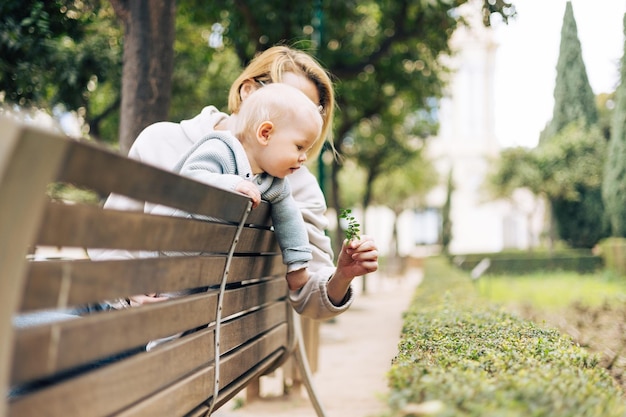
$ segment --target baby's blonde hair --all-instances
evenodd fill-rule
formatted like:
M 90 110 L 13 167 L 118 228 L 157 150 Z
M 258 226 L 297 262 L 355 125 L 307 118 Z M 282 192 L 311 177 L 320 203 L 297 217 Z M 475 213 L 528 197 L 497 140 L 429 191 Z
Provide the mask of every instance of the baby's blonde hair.
M 335 100 L 333 86 L 330 76 L 312 56 L 303 51 L 282 45 L 269 48 L 254 58 L 233 83 L 229 92 L 228 106 L 231 113 L 238 113 L 242 104 L 240 90 L 245 81 L 249 80 L 264 84 L 278 83 L 282 81 L 283 74 L 289 72 L 307 77 L 316 86 L 320 102 L 314 104 L 321 106 L 321 113 L 323 124 L 320 136 L 323 140 L 318 140 L 308 153 L 310 159 L 318 156 L 326 139 L 332 147 L 332 126 L 334 115 Z
M 233 134 L 242 140 L 253 138 L 259 125 L 265 121 L 272 121 L 279 129 L 281 123 L 288 122 L 306 128 L 308 123 L 314 122 L 319 136 L 323 126 L 323 119 L 314 103 L 301 91 L 297 88 L 283 83 L 273 83 L 265 86 L 255 91 L 242 103 L 234 121 Z M 318 139 L 313 146 L 320 141 L 318 135 Z

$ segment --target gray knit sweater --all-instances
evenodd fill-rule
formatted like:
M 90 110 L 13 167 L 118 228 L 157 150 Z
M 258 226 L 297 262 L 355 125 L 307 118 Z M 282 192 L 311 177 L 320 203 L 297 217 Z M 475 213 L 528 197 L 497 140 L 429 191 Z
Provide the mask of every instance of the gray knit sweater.
M 305 224 L 301 214 L 291 194 L 289 183 L 283 179 L 277 178 L 265 173 L 254 176 L 243 146 L 237 138 L 227 131 L 215 131 L 196 142 L 188 152 L 184 154 L 174 168 L 174 172 L 220 188 L 233 191 L 238 183 L 243 180 L 253 181 L 259 189 L 262 199 L 272 204 L 271 214 L 278 243 L 281 249 L 284 263 L 293 266 L 305 266 L 312 257 Z

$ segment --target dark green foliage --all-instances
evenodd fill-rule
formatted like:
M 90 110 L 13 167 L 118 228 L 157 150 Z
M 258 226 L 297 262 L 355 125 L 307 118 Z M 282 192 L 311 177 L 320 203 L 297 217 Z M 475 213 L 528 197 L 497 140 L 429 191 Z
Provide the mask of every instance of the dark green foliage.
M 577 27 L 573 12 L 572 3 L 567 1 L 561 32 L 561 38 L 554 95 L 555 100 L 552 118 L 542 135 L 541 142 L 548 140 L 570 123 L 581 120 L 587 127 L 595 124 L 598 120 L 598 112 L 595 101 L 595 97 L 589 82 L 582 54 L 581 46 L 577 32 Z
M 606 157 L 606 141 L 598 129 L 584 129 L 578 122 L 568 126 L 552 138 L 551 142 L 543 144 L 537 148 L 541 162 L 551 174 L 543 179 L 545 184 L 552 187 L 549 192 L 553 217 L 559 238 L 574 248 L 591 248 L 601 239 L 609 235 L 609 226 L 605 214 L 601 191 L 604 161 Z
M 536 194 L 541 194 L 541 175 L 536 158 L 536 151 L 523 147 L 512 147 L 503 149 L 498 160 L 492 167 L 487 179 L 487 187 L 494 197 L 509 197 L 517 188 L 527 188 Z
M 556 222 L 558 236 L 571 247 L 576 248 L 592 248 L 602 239 L 609 236 L 609 224 L 605 215 L 600 186 L 588 187 L 578 185 L 577 190 L 580 198 L 574 201 L 561 198 L 557 198 L 552 201 L 553 214 Z
M 385 416 L 406 415 L 398 411 L 408 404 L 437 400 L 443 404 L 443 410 L 433 415 L 440 417 L 529 417 L 623 417 L 626 407 L 619 387 L 606 371 L 598 366 L 597 359 L 582 348 L 575 346 L 570 339 L 549 328 L 543 328 L 509 314 L 481 299 L 475 290 L 468 275 L 454 270 L 441 258 L 428 258 L 425 264 L 425 274 L 409 310 L 405 315 L 398 356 L 394 359 L 389 376 L 390 395 L 389 402 L 393 411 Z
M 554 95 L 555 101 L 552 119 L 541 136 L 539 148 L 558 140 L 567 145 L 568 140 L 565 136 L 565 129 L 574 124 L 579 126 L 579 130 L 586 130 L 597 125 L 599 115 L 594 95 L 589 82 L 582 56 L 582 52 L 571 2 L 567 1 L 561 33 L 561 41 L 557 69 L 557 74 Z M 607 224 L 604 214 L 604 206 L 601 193 L 602 175 L 600 170 L 598 181 L 592 184 L 570 181 L 576 198 L 556 193 L 547 194 L 551 205 L 553 223 L 559 237 L 574 247 L 592 247 L 602 238 L 607 236 Z M 582 143 L 573 147 L 566 148 L 564 155 L 569 159 L 565 170 L 560 172 L 553 168 L 555 178 L 573 175 L 573 171 L 580 171 L 583 166 L 580 158 L 586 158 L 584 152 L 579 152 Z M 590 170 L 604 165 L 604 154 L 595 165 L 588 164 Z M 590 133 L 589 146 L 600 146 L 594 137 Z
M 344 126 L 347 132 L 356 121 L 378 112 L 387 101 L 377 92 L 385 83 L 399 91 L 412 91 L 411 107 L 417 109 L 426 98 L 439 96 L 441 70 L 432 60 L 440 51 L 447 51 L 447 41 L 460 18 L 453 13 L 454 8 L 467 2 L 437 2 L 351 1 L 343 2 L 321 1 L 287 3 L 277 0 L 238 2 L 230 0 L 219 1 L 181 0 L 177 2 L 176 38 L 171 119 L 175 121 L 193 116 L 206 104 L 214 104 L 224 110 L 229 84 L 257 52 L 279 43 L 286 43 L 315 54 L 337 79 L 349 83 L 350 94 L 338 83 L 338 91 L 346 94 L 339 104 L 344 109 L 350 108 L 360 110 Z M 8 102 L 51 109 L 56 103 L 63 103 L 69 110 L 86 109 L 86 119 L 96 134 L 101 130 L 98 125 L 108 126 L 117 123 L 121 81 L 122 34 L 109 2 L 102 0 L 25 0 L 4 0 L 0 5 L 0 88 Z M 501 15 L 505 21 L 515 12 L 507 1 L 483 1 L 482 8 L 487 24 L 492 13 Z M 214 23 L 222 23 L 224 47 L 216 50 L 208 46 L 207 39 Z M 405 66 L 418 60 L 427 66 L 419 71 L 406 72 Z M 369 82 L 356 78 L 370 76 Z M 408 89 L 407 80 L 414 84 Z
M 335 79 L 337 106 L 333 144 L 335 149 L 347 157 L 356 159 L 360 167 L 367 171 L 363 199 L 364 210 L 375 197 L 371 196 L 373 183 L 392 167 L 399 168 L 418 157 L 425 137 L 437 131 L 437 121 L 427 118 L 442 96 L 448 71 L 439 58 L 451 52 L 448 41 L 456 28 L 464 22 L 456 8 L 469 2 L 462 0 L 453 2 L 435 1 L 350 0 L 341 2 L 324 0 L 288 4 L 281 0 L 238 2 L 227 0 L 207 2 L 195 0 L 185 0 L 184 5 L 194 10 L 194 19 L 220 23 L 224 28 L 224 47 L 233 49 L 244 65 L 258 52 L 278 43 L 285 43 L 310 52 L 326 67 Z M 339 192 L 338 177 L 343 166 L 339 158 L 331 159 L 327 199 L 337 212 L 346 205 Z M 507 19 L 515 12 L 506 1 L 484 0 L 473 7 L 480 7 L 486 16 L 496 13 Z M 409 125 L 405 123 L 410 115 L 418 118 Z M 343 240 L 339 229 L 335 241 Z M 365 134 L 361 128 L 365 125 L 369 129 Z
M 90 114 L 92 107 L 101 107 L 100 112 L 108 111 L 108 106 L 118 104 L 121 69 L 121 46 L 119 41 L 120 31 L 114 24 L 115 20 L 109 8 L 103 7 L 100 1 L 87 1 L 81 2 L 66 0 L 47 1 L 27 0 L 6 0 L 0 3 L 0 91 L 6 92 L 5 100 L 25 106 L 52 107 L 59 104 L 72 111 L 83 107 L 87 110 L 86 117 L 90 120 L 98 116 Z M 105 103 L 89 105 L 96 86 L 109 82 L 117 85 L 117 90 L 109 91 L 112 95 Z
M 376 121 L 369 145 L 379 153 L 368 153 L 357 162 L 367 171 L 368 188 L 389 166 L 400 166 L 414 160 L 425 138 L 436 131 L 438 123 L 432 116 L 444 89 L 448 71 L 439 57 L 450 52 L 448 41 L 457 27 L 465 23 L 457 9 L 462 6 L 480 8 L 486 25 L 493 14 L 501 15 L 504 21 L 515 14 L 515 9 L 505 0 L 484 0 L 472 5 L 468 0 L 448 1 L 377 1 L 369 0 L 290 2 L 274 0 L 240 2 L 231 0 L 177 0 L 176 5 L 176 35 L 169 119 L 175 121 L 194 116 L 207 104 L 214 104 L 224 111 L 229 85 L 256 53 L 276 44 L 287 44 L 310 52 L 330 71 L 336 84 L 337 108 L 334 135 L 334 147 L 343 152 L 345 141 L 363 120 Z M 57 92 L 67 95 L 65 103 L 70 110 L 84 108 L 86 121 L 95 135 L 108 136 L 103 130 L 117 126 L 119 114 L 122 33 L 114 24 L 117 20 L 108 1 L 79 1 L 5 0 L 0 8 L 2 19 L 14 18 L 17 35 L 4 27 L 0 27 L 0 42 L 15 38 L 39 47 L 51 38 L 53 47 L 28 55 L 29 48 L 21 45 L 18 49 L 24 56 L 14 59 L 2 51 L 0 63 L 24 62 L 29 79 L 18 78 L 13 67 L 5 70 L 7 83 L 16 78 L 24 85 L 0 85 L 0 91 L 14 91 L 6 99 L 20 103 L 31 100 L 38 106 L 50 108 L 58 102 Z M 335 159 L 329 176 L 333 197 L 329 199 L 336 209 L 342 207 L 337 184 L 337 174 L 341 168 L 339 159 Z M 223 29 L 223 47 L 215 49 L 208 47 L 209 35 L 217 22 Z M 149 80 L 142 76 L 137 80 L 143 88 L 147 82 L 165 89 L 170 85 L 166 70 Z M 30 24 L 30 14 L 46 30 L 30 34 L 22 29 Z M 37 84 L 53 90 L 37 96 L 21 94 L 27 89 L 42 90 Z M 81 9 L 78 20 L 66 20 L 72 9 Z M 53 28 L 46 23 L 50 15 L 63 24 Z M 125 147 L 133 136 L 121 134 Z M 414 116 L 418 119 L 404 125 L 407 115 Z M 149 112 L 144 102 L 141 114 L 165 114 Z M 379 138 L 386 138 L 386 146 L 379 145 Z M 153 107 L 167 105 L 154 102 Z M 110 136 L 117 137 L 117 129 Z
M 209 46 L 208 42 L 213 21 L 198 19 L 204 7 L 194 8 L 186 1 L 178 1 L 176 11 L 176 38 L 174 46 L 175 59 L 172 83 L 172 102 L 170 108 L 170 120 L 175 121 L 192 118 L 199 113 L 204 106 L 213 105 L 223 111 L 227 111 L 228 91 L 232 83 L 241 71 L 242 63 L 232 49 L 225 47 L 215 49 Z
M 585 129 L 580 121 L 567 126 L 549 141 L 533 149 L 513 148 L 504 151 L 489 178 L 489 186 L 494 196 L 510 196 L 516 188 L 527 188 L 536 195 L 544 197 L 550 202 L 550 208 L 554 215 L 554 221 L 560 238 L 573 247 L 580 248 L 590 248 L 608 234 L 608 225 L 604 212 L 600 190 L 602 182 L 603 167 L 606 156 L 606 141 L 598 128 Z
M 602 194 L 607 216 L 610 222 L 612 236 L 619 237 L 626 237 L 626 44 L 625 42 L 621 66 L 621 82 L 616 93 L 616 106 L 613 112 L 613 117 L 611 125 L 611 134 L 608 149 L 608 154 L 604 169 L 604 177 L 602 187 Z M 624 32 L 626 35 L 626 14 L 624 20 Z

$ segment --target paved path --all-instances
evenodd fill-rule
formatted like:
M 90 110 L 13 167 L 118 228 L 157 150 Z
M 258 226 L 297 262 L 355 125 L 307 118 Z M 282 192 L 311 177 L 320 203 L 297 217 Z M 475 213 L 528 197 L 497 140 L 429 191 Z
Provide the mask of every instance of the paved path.
M 359 293 L 352 307 L 332 322 L 323 323 L 320 328 L 320 344 L 318 370 L 314 376 L 314 383 L 319 397 L 328 417 L 366 417 L 375 416 L 385 410 L 384 395 L 387 391 L 387 376 L 392 360 L 396 354 L 402 323 L 402 313 L 406 310 L 421 279 L 421 271 L 411 270 L 401 278 L 384 277 L 379 274 L 367 276 L 367 294 Z M 280 376 L 266 377 L 262 380 L 262 391 L 273 384 L 277 387 L 275 394 L 265 392 L 265 397 L 235 410 L 236 399 L 231 401 L 212 415 L 218 417 L 317 417 L 303 389 L 302 395 L 292 394 L 287 397 L 280 395 Z M 357 292 L 362 288 L 362 282 L 360 278 L 355 281 Z

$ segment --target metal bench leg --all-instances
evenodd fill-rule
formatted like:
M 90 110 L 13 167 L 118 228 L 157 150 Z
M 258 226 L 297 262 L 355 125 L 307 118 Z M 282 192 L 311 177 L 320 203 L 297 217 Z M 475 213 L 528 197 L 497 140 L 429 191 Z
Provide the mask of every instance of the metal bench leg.
M 326 417 L 325 411 L 324 411 L 316 391 L 313 385 L 312 376 L 309 366 L 302 335 L 302 329 L 300 319 L 295 311 L 292 308 L 292 318 L 297 346 L 294 353 L 298 368 L 301 372 L 308 395 L 318 417 Z

